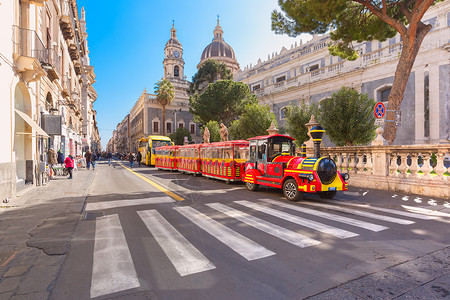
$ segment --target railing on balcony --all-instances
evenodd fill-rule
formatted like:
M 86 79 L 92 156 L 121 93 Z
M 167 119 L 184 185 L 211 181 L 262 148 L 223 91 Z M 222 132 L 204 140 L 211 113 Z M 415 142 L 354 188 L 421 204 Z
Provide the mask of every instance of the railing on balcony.
M 422 195 L 446 198 L 450 198 L 450 177 L 448 176 L 450 172 L 450 161 L 446 161 L 445 157 L 449 158 L 450 152 L 450 144 L 445 144 L 441 145 L 414 145 L 392 146 L 367 146 L 335 147 L 321 148 L 321 154 L 335 159 L 338 169 L 351 174 L 351 185 L 368 188 L 375 188 L 413 193 Z
M 48 63 L 48 51 L 39 37 L 36 31 L 28 29 L 21 28 L 14 25 L 13 28 L 13 37 L 14 53 L 18 54 L 21 56 L 30 57 L 34 58 L 41 63 Z

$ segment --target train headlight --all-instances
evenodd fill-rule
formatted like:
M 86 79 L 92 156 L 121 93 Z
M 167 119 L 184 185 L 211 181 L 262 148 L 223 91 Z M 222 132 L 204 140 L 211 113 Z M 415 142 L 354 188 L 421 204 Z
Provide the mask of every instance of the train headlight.
M 344 181 L 348 181 L 349 179 L 349 174 L 348 173 L 344 173 L 343 175 L 342 173 L 342 176 L 344 180 Z
M 311 181 L 315 180 L 314 179 L 314 175 L 313 174 L 309 174 L 308 176 L 308 180 Z

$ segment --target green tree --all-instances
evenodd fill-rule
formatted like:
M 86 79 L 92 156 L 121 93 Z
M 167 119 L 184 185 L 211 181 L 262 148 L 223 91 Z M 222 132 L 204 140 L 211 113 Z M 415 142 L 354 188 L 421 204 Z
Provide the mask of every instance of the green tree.
M 192 140 L 191 134 L 190 134 L 189 130 L 184 127 L 180 127 L 176 130 L 177 131 L 169 135 L 170 139 L 174 142 L 175 145 L 183 145 L 184 143 L 184 137 L 186 136 L 188 137 L 188 141 L 191 142 Z
M 318 110 L 318 121 L 326 131 L 326 133 L 332 142 L 338 146 L 364 145 L 370 143 L 376 136 L 375 132 L 376 126 L 374 124 L 375 118 L 373 110 L 376 103 L 373 99 L 369 99 L 367 95 L 360 94 L 354 89 L 343 87 L 329 98 L 321 101 Z
M 395 76 L 388 103 L 387 110 L 400 110 L 401 105 L 409 76 L 416 57 L 425 36 L 431 30 L 432 25 L 423 23 L 421 19 L 430 6 L 442 0 L 394 0 L 390 1 L 368 0 L 306 0 L 302 1 L 296 0 L 279 0 L 279 5 L 284 14 L 276 11 L 272 12 L 272 29 L 278 34 L 287 34 L 292 37 L 302 33 L 322 34 L 332 30 L 331 39 L 335 42 L 328 47 L 332 55 L 338 55 L 343 58 L 356 59 L 357 55 L 351 44 L 354 40 L 358 42 L 376 40 L 382 41 L 395 36 L 398 31 L 402 38 L 402 52 L 395 72 Z M 396 128 L 393 122 L 388 122 L 384 129 L 384 136 L 391 145 L 396 138 Z M 394 112 L 388 112 L 386 119 L 394 120 Z
M 307 105 L 303 99 L 299 106 L 292 104 L 287 107 L 286 116 L 286 132 L 291 136 L 297 140 L 295 142 L 299 148 L 301 145 L 309 139 L 308 132 L 306 125 L 309 121 L 314 110 L 314 105 Z
M 210 142 L 218 142 L 221 140 L 220 133 L 220 127 L 218 122 L 216 121 L 208 121 L 202 128 L 202 135 L 203 137 L 205 127 L 207 127 L 210 133 Z
M 267 105 L 262 106 L 257 103 L 250 103 L 245 106 L 244 111 L 240 116 L 239 119 L 233 121 L 229 129 L 229 133 L 233 139 L 247 139 L 251 137 L 264 135 L 268 134 L 267 130 L 270 126 L 272 121 L 276 124 L 276 119 L 274 113 L 270 111 L 270 107 Z
M 162 79 L 156 83 L 155 88 L 156 99 L 158 103 L 162 106 L 162 132 L 164 136 L 165 134 L 165 109 L 167 105 L 171 103 L 175 96 L 174 88 L 170 81 L 166 79 Z
M 257 99 L 255 95 L 251 94 L 247 84 L 240 82 L 235 82 L 231 80 L 219 80 L 210 84 L 201 95 L 196 94 L 190 97 L 190 111 L 194 116 L 194 122 L 205 124 L 211 120 L 224 123 L 228 127 L 243 111 L 245 104 L 250 103 L 257 103 Z
M 214 82 L 218 80 L 230 80 L 234 77 L 231 72 L 224 63 L 213 59 L 209 59 L 201 65 L 196 74 L 192 77 L 192 81 L 189 90 L 190 94 L 200 93 L 207 85 Z

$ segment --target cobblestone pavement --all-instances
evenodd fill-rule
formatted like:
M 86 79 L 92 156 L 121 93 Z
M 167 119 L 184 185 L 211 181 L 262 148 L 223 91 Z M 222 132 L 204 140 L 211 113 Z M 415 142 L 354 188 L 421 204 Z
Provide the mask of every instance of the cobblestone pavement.
M 76 226 L 80 220 L 88 191 L 96 171 L 83 169 L 76 170 L 71 180 L 64 176 L 57 176 L 46 185 L 41 187 L 32 187 L 20 192 L 17 197 L 11 199 L 9 203 L 0 203 L 0 300 L 13 299 L 19 299 L 24 300 L 28 299 L 39 300 L 48 298 L 54 282 L 63 263 L 70 246 L 70 238 Z

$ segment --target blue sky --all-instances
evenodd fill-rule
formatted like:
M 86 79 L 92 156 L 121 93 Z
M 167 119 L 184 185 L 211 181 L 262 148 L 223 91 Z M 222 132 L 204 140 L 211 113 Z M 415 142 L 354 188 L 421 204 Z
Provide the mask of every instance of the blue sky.
M 173 19 L 177 30 L 177 36 L 183 47 L 185 64 L 185 74 L 189 81 L 196 72 L 196 68 L 203 50 L 212 40 L 218 14 L 220 16 L 220 23 L 224 32 L 224 39 L 234 50 L 242 69 L 251 63 L 254 65 L 260 57 L 264 62 L 268 55 L 280 51 L 283 45 L 289 49 L 290 45 L 303 38 L 304 43 L 309 37 L 306 35 L 294 38 L 274 34 L 271 30 L 271 12 L 279 7 L 277 0 L 195 0 L 187 1 L 121 0 L 117 1 L 95 0 L 77 0 L 78 9 L 85 8 L 90 60 L 96 75 L 94 87 L 99 95 L 93 107 L 97 110 L 97 120 L 103 147 L 105 147 L 117 125 L 129 112 L 143 90 L 153 93 L 155 84 L 163 75 L 164 46 L 169 38 Z

